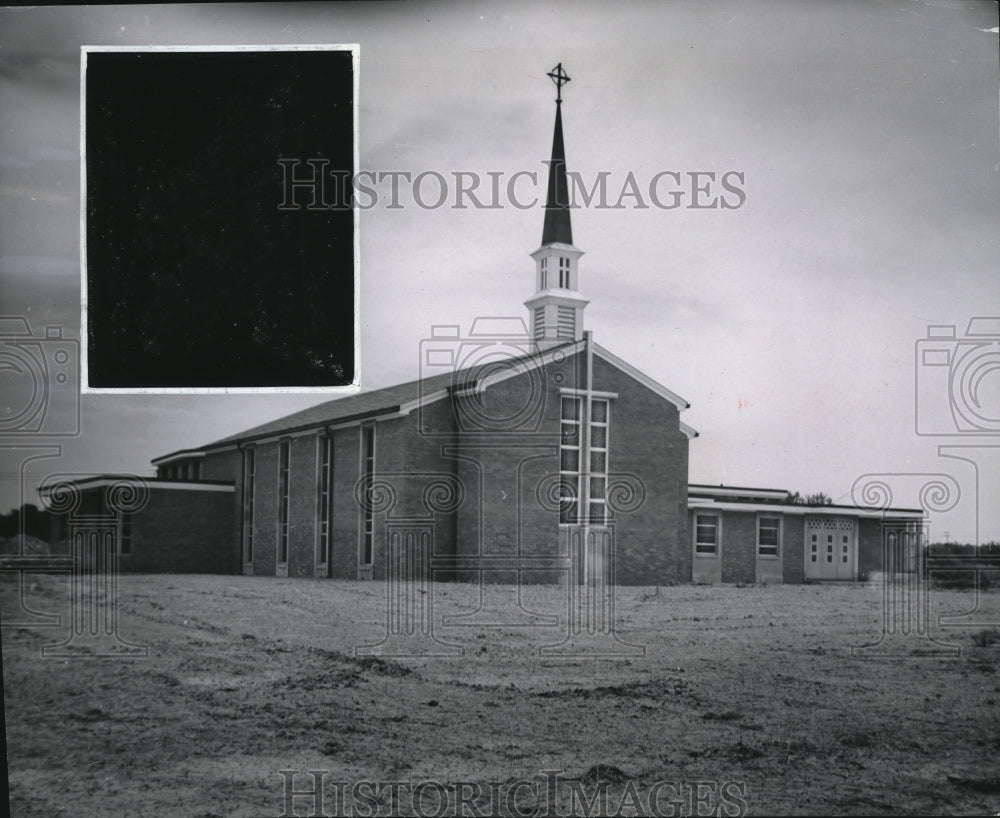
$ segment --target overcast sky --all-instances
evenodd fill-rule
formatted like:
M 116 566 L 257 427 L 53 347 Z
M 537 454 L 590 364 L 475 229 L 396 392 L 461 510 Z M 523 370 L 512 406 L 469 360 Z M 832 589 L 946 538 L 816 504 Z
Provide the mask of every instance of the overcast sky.
M 537 191 L 526 181 L 518 193 L 544 195 L 544 164 L 551 146 L 554 89 L 546 74 L 560 60 L 570 75 L 563 108 L 568 168 L 590 183 L 604 171 L 613 204 L 631 172 L 644 196 L 657 172 L 676 171 L 688 189 L 678 209 L 640 208 L 634 196 L 620 209 L 579 208 L 573 212 L 574 241 L 583 252 L 580 289 L 591 302 L 584 317 L 596 340 L 692 403 L 682 418 L 701 433 L 691 444 L 691 481 L 821 491 L 846 504 L 859 477 L 883 473 L 898 505 L 917 506 L 921 487 L 935 474 L 959 492 L 950 512 L 931 515 L 934 537 L 1000 539 L 1000 435 L 938 435 L 958 429 L 948 410 L 950 367 L 918 367 L 916 345 L 931 325 L 955 325 L 960 340 L 971 317 L 1000 315 L 997 8 L 995 2 L 927 0 L 816 2 L 737 2 L 309 4 L 0 9 L 0 313 L 26 316 L 36 333 L 50 323 L 79 334 L 79 50 L 81 45 L 360 43 L 360 169 L 486 173 L 537 172 Z M 436 323 L 468 326 L 477 315 L 524 315 L 542 223 L 541 208 L 518 209 L 503 197 L 500 209 L 419 208 L 405 185 L 396 210 L 386 198 L 361 214 L 361 379 L 366 388 L 417 378 L 419 345 Z M 56 440 L 62 455 L 26 466 L 28 485 L 52 472 L 148 471 L 150 457 L 206 442 L 320 401 L 323 396 L 101 396 L 83 397 L 81 434 Z M 691 209 L 690 173 L 740 173 L 741 207 Z M 984 426 L 1000 417 L 1000 372 L 992 355 L 961 374 L 977 386 Z M 0 509 L 17 505 L 20 463 L 27 453 L 4 453 Z M 964 461 L 939 456 L 939 445 L 963 445 Z M 984 339 L 944 344 L 965 354 L 984 347 Z M 664 204 L 672 177 L 660 177 Z

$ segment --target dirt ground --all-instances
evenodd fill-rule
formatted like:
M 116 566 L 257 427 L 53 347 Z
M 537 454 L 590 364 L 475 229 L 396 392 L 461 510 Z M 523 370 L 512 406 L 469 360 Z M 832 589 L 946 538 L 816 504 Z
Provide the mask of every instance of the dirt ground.
M 12 814 L 18 816 L 89 815 L 279 816 L 286 812 L 286 781 L 305 791 L 317 780 L 304 771 L 328 770 L 322 813 L 521 814 L 585 812 L 580 798 L 606 792 L 592 809 L 623 814 L 997 814 L 1000 810 L 1000 593 L 933 591 L 928 615 L 963 614 L 964 628 L 932 628 L 930 635 L 957 648 L 958 656 L 917 656 L 912 652 L 936 647 L 914 630 L 881 643 L 882 650 L 912 654 L 895 657 L 852 655 L 850 647 L 879 642 L 884 621 L 882 588 L 877 585 L 619 588 L 615 597 L 618 644 L 601 634 L 567 643 L 566 588 L 542 586 L 514 587 L 463 585 L 438 585 L 430 592 L 437 643 L 408 636 L 396 644 L 462 654 L 411 658 L 357 656 L 356 647 L 381 643 L 387 631 L 386 587 L 379 583 L 165 575 L 120 578 L 117 635 L 149 650 L 146 657 L 119 658 L 95 656 L 120 641 L 73 637 L 68 646 L 83 657 L 43 656 L 40 648 L 68 640 L 71 599 L 85 599 L 63 576 L 28 576 L 24 601 L 34 611 L 61 614 L 60 627 L 37 627 L 38 617 L 21 612 L 16 581 L 8 575 L 0 588 L 3 669 Z M 298 816 L 320 809 L 309 796 L 296 796 L 290 805 Z M 922 623 L 916 614 L 892 620 L 900 628 Z M 632 655 L 603 659 L 590 654 L 613 649 Z M 540 649 L 561 643 L 561 655 L 540 655 Z M 416 592 L 417 610 L 426 609 L 427 596 Z

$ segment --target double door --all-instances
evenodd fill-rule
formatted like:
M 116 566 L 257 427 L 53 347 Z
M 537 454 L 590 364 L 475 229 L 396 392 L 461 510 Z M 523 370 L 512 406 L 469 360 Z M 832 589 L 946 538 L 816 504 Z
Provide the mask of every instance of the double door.
M 855 579 L 856 563 L 856 532 L 855 521 L 850 518 L 806 518 L 805 535 L 805 575 L 808 580 L 851 580 Z

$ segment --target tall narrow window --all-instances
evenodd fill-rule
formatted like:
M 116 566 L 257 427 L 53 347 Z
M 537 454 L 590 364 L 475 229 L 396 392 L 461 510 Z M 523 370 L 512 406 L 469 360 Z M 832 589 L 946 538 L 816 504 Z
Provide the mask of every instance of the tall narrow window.
M 560 482 L 560 524 L 575 524 L 579 522 L 580 474 L 580 452 L 581 402 L 580 398 L 563 397 L 561 404 Z
M 559 286 L 566 289 L 570 288 L 570 262 L 569 258 L 561 257 L 559 259 Z
M 370 490 L 374 478 L 375 464 L 375 427 L 367 427 L 362 430 L 362 471 L 365 482 L 366 492 Z M 370 502 L 365 505 L 363 516 L 362 547 L 361 561 L 363 565 L 371 565 L 373 556 L 374 528 L 374 511 Z
M 244 563 L 249 564 L 253 562 L 254 531 L 254 501 L 255 479 L 255 450 L 251 448 L 244 451 L 243 456 L 243 478 L 242 482 L 243 498 L 243 541 Z
M 279 450 L 279 498 L 278 521 L 278 562 L 282 564 L 287 563 L 288 559 L 289 524 L 289 483 L 290 461 L 290 442 L 286 440 L 280 443 Z
M 604 525 L 606 521 L 607 463 L 609 420 L 609 404 L 607 400 L 593 399 L 591 403 L 590 434 L 589 493 L 589 513 L 590 523 L 594 525 Z
M 781 518 L 774 516 L 762 516 L 757 519 L 758 527 L 758 556 L 778 557 L 779 553 L 781 536 Z
M 719 552 L 719 516 L 712 514 L 698 514 L 695 518 L 695 554 L 702 556 L 717 556 Z
M 333 440 L 329 435 L 319 436 L 319 467 L 318 484 L 319 488 L 318 505 L 318 539 L 317 560 L 318 564 L 326 564 L 329 558 L 332 522 L 333 453 Z
M 132 515 L 128 512 L 122 512 L 119 523 L 119 553 L 122 555 L 130 555 L 132 552 Z
M 583 398 L 563 397 L 561 409 L 560 471 L 561 477 L 560 508 L 560 523 L 577 524 L 582 523 L 580 504 L 585 490 L 588 510 L 587 521 L 593 525 L 604 525 L 607 521 L 606 503 L 608 472 L 608 450 L 609 404 L 607 400 L 595 399 L 591 400 L 591 415 L 586 428 L 587 440 L 589 444 L 589 462 L 582 462 L 581 436 L 583 432 Z
M 547 258 L 542 258 L 540 264 L 540 289 L 547 289 Z

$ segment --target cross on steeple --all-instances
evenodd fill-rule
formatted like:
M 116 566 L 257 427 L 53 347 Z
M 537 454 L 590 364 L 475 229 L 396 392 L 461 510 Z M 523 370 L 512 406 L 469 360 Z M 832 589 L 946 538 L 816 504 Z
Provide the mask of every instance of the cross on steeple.
M 561 87 L 572 80 L 564 70 L 560 62 L 553 70 L 547 73 L 547 76 L 551 78 L 557 87 L 557 104 L 561 103 Z

